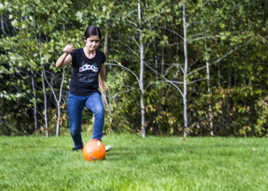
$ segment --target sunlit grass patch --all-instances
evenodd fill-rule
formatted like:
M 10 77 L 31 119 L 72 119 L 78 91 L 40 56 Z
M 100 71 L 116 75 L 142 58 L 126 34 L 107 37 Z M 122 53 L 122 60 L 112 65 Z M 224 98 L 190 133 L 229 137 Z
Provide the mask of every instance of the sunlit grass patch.
M 0 137 L 0 153 L 1 157 L 0 168 L 0 190 L 14 191 L 25 190 L 41 190 L 45 191 L 52 190 L 68 190 L 74 191 L 81 190 L 100 191 L 137 190 L 141 191 L 162 190 L 173 190 L 218 191 L 231 190 L 252 191 L 256 190 L 261 191 L 268 190 L 268 143 L 266 138 L 188 138 L 186 139 L 178 137 L 148 137 L 144 139 L 135 135 L 110 135 L 103 138 L 104 144 L 110 144 L 113 146 L 111 151 L 107 153 L 106 159 L 102 161 L 88 162 L 83 159 L 81 152 L 71 152 L 72 142 L 70 136 L 55 138 L 57 137 Z M 84 137 L 84 141 L 88 140 L 88 137 Z

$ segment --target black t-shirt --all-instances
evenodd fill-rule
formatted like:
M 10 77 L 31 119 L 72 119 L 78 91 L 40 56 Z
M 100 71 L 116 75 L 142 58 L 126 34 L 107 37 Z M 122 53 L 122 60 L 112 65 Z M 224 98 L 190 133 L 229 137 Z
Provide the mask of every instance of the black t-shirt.
M 90 59 L 86 57 L 84 53 L 83 48 L 78 48 L 80 49 L 76 49 L 71 52 L 72 60 L 72 68 L 73 68 L 71 80 L 70 85 L 70 92 L 73 94 L 80 96 L 86 96 L 93 92 L 99 91 L 98 90 L 99 86 L 98 79 L 98 75 L 101 69 L 102 64 L 105 62 L 106 58 L 104 53 L 98 50 L 96 50 L 96 54 L 94 58 Z

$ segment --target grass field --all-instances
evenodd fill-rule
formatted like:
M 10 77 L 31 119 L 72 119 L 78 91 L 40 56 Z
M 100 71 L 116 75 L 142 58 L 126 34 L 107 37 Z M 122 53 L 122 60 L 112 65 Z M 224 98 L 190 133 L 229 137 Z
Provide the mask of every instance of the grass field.
M 130 191 L 134 190 L 143 191 L 263 191 L 268 190 L 268 138 L 189 138 L 185 139 L 180 137 L 148 137 L 144 139 L 135 135 L 110 135 L 103 138 L 104 144 L 111 144 L 113 147 L 112 151 L 108 152 L 104 161 L 87 162 L 83 159 L 81 152 L 71 152 L 72 142 L 70 136 L 60 137 L 0 137 L 0 191 L 61 191 L 65 190 L 78 191 Z M 90 137 L 84 137 L 85 142 Z

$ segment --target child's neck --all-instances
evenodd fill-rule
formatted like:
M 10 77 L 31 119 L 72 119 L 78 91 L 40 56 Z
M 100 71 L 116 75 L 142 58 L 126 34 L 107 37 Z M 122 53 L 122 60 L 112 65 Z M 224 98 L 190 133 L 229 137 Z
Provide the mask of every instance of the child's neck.
M 88 48 L 84 47 L 84 51 L 85 55 L 89 58 L 91 58 L 95 57 L 96 54 L 96 50 L 91 50 L 93 51 L 86 49 Z

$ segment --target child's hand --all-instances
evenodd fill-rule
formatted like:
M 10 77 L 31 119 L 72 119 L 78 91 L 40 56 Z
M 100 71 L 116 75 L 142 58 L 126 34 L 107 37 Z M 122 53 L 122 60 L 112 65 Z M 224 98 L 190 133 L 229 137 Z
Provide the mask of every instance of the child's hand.
M 100 82 L 100 84 L 99 85 L 101 90 L 105 92 L 107 92 L 108 89 L 105 82 Z
M 63 50 L 64 53 L 66 53 L 70 54 L 73 49 L 71 44 L 68 44 L 68 46 L 67 44 Z

